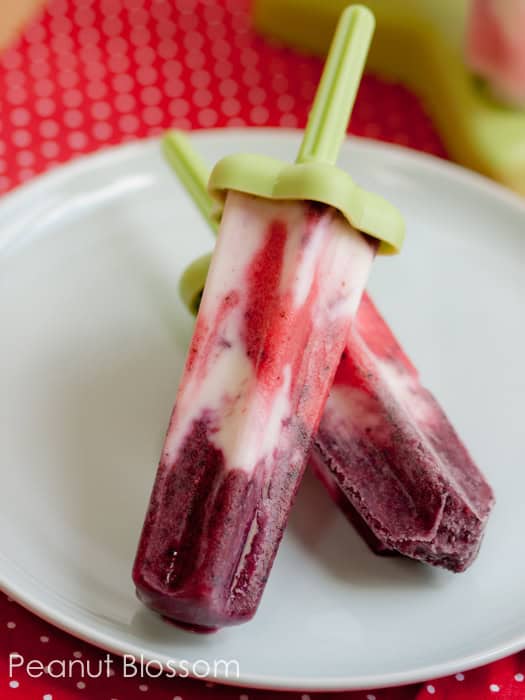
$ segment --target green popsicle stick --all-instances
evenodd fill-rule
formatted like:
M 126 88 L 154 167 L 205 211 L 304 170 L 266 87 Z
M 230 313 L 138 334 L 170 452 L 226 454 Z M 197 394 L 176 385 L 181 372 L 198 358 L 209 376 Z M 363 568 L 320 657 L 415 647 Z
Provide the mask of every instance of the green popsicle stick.
M 215 205 L 207 190 L 207 184 L 209 176 L 209 169 L 199 154 L 192 146 L 189 140 L 182 131 L 174 130 L 165 135 L 162 143 L 165 156 L 200 211 L 211 227 L 217 232 L 219 223 L 212 215 Z
M 314 161 L 335 164 L 344 138 L 359 86 L 375 26 L 374 16 L 365 6 L 354 5 L 346 8 L 341 14 L 309 116 L 303 139 L 296 162 L 303 163 Z
M 221 208 L 229 190 L 276 200 L 310 200 L 326 204 L 340 211 L 352 227 L 380 240 L 378 251 L 381 255 L 398 253 L 404 240 L 405 228 L 404 221 L 397 209 L 379 196 L 358 187 L 349 175 L 335 165 L 356 96 L 375 23 L 372 13 L 364 6 L 354 5 L 346 8 L 341 15 L 309 117 L 308 122 L 295 164 L 286 163 L 263 155 L 239 154 L 227 156 L 217 163 L 210 176 L 208 189 Z

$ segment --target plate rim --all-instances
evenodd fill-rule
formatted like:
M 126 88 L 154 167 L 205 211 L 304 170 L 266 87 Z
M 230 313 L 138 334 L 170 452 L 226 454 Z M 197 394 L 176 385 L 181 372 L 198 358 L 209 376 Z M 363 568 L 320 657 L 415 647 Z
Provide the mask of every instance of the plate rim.
M 344 691 L 391 687 L 430 680 L 467 670 L 495 661 L 525 648 L 525 622 L 523 631 L 510 637 L 506 643 L 489 643 L 481 651 L 438 663 L 410 668 L 400 671 L 377 674 L 317 677 L 303 677 L 300 681 L 295 677 L 241 673 L 238 678 L 230 678 L 222 673 L 210 677 L 216 682 L 231 686 L 259 689 L 297 691 Z M 130 654 L 140 658 L 141 653 L 145 661 L 156 659 L 165 664 L 174 663 L 174 659 L 164 654 L 152 654 L 136 645 L 119 639 L 117 635 L 108 633 L 60 608 L 60 602 L 53 603 L 58 593 L 51 590 L 50 603 L 34 594 L 30 575 L 0 552 L 0 560 L 7 565 L 0 575 L 0 589 L 23 607 L 47 622 L 79 639 L 118 656 Z M 525 216 L 525 201 L 517 194 L 484 176 L 438 157 L 399 145 L 348 134 L 345 147 L 375 151 L 405 162 L 412 161 L 417 166 L 454 180 L 461 186 L 468 186 L 518 210 Z M 0 203 L 0 217 L 26 199 L 33 192 L 44 191 L 90 169 L 104 168 L 115 160 L 137 157 L 154 149 L 159 143 L 161 137 L 156 136 L 134 142 L 103 147 L 97 151 L 77 157 L 35 178 L 2 197 Z M 227 136 L 233 142 L 237 136 L 244 137 L 249 132 L 255 136 L 271 133 L 272 138 L 297 138 L 301 130 L 274 128 L 207 129 L 191 131 L 191 138 L 203 142 Z M 11 565 L 11 579 L 4 572 Z M 21 581 L 17 581 L 17 568 Z

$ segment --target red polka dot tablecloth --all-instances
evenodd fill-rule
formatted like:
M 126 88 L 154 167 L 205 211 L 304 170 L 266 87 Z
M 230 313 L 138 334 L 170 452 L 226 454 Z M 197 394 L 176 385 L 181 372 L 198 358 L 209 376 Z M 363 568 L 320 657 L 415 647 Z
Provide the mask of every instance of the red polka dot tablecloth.
M 321 71 L 321 60 L 301 55 L 260 38 L 252 31 L 247 0 L 51 0 L 43 13 L 27 26 L 18 42 L 0 54 L 0 194 L 74 157 L 119 143 L 155 135 L 172 126 L 185 129 L 250 126 L 302 127 Z M 100 678 L 53 678 L 48 674 L 35 679 L 22 672 L 9 674 L 9 654 L 16 653 L 47 665 L 54 659 L 82 659 L 95 665 L 105 658 L 105 653 L 62 632 L 28 612 L 0 592 L 0 699 L 12 700 L 132 700 L 136 698 L 156 700 L 218 700 L 225 698 L 252 700 L 274 697 L 280 693 L 235 688 L 184 679 L 124 678 L 116 658 L 111 673 Z M 402 144 L 446 157 L 441 141 L 416 98 L 401 87 L 365 75 L 350 126 L 353 133 Z M 494 698 L 525 699 L 525 654 L 518 654 L 485 667 L 446 678 L 394 689 L 370 690 L 335 695 L 358 700 L 473 699 Z M 335 696 L 321 693 L 294 693 L 286 695 L 301 700 Z

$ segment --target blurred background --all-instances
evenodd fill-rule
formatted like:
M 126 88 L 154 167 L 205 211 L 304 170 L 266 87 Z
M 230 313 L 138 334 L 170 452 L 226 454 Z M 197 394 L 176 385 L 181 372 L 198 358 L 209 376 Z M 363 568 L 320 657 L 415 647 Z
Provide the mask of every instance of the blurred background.
M 133 139 L 155 135 L 172 126 L 185 129 L 246 126 L 303 127 L 334 24 L 346 0 L 0 0 L 0 194 L 74 156 Z M 355 134 L 389 141 L 450 158 L 490 176 L 517 191 L 525 194 L 525 7 L 525 0 L 370 0 L 365 3 L 375 12 L 378 28 L 350 128 Z

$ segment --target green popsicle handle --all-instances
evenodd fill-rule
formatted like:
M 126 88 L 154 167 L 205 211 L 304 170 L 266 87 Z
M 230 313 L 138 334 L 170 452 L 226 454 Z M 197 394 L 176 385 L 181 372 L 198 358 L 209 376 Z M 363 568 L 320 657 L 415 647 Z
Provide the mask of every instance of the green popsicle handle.
M 218 220 L 212 217 L 212 212 L 217 207 L 206 189 L 209 176 L 209 169 L 199 154 L 192 146 L 189 140 L 182 131 L 172 130 L 166 134 L 163 140 L 163 147 L 165 156 L 203 216 L 216 234 L 219 225 Z
M 375 26 L 375 19 L 369 9 L 360 5 L 353 5 L 346 8 L 341 14 L 311 110 L 296 163 L 319 162 L 335 164 L 344 138 L 359 86 Z

